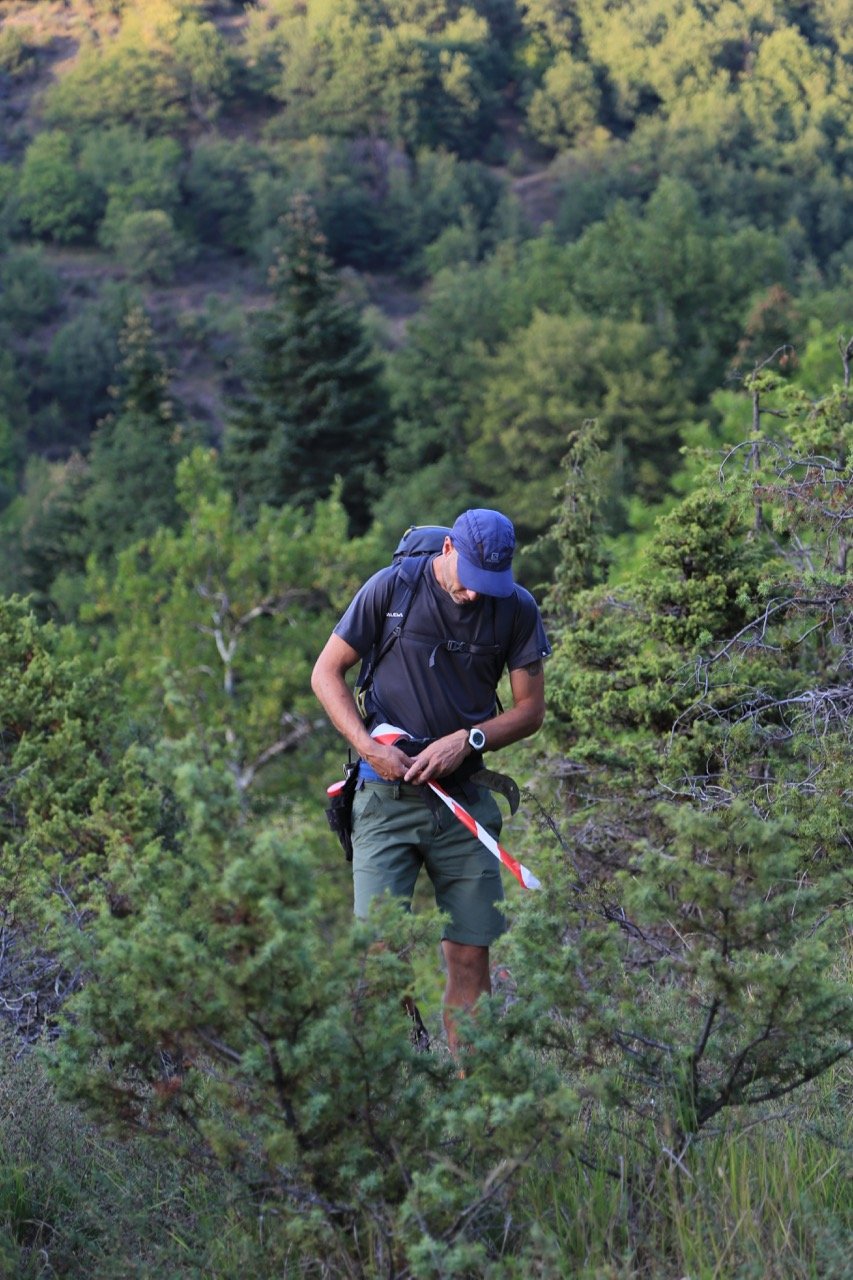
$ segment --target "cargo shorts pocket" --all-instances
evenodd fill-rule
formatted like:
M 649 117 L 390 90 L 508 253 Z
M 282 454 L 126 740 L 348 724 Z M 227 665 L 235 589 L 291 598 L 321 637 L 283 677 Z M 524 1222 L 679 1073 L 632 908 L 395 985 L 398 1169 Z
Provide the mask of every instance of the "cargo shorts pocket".
M 353 834 L 362 827 L 370 824 L 371 818 L 375 818 L 383 812 L 382 798 L 375 788 L 363 787 L 355 793 L 352 809 L 351 828 Z

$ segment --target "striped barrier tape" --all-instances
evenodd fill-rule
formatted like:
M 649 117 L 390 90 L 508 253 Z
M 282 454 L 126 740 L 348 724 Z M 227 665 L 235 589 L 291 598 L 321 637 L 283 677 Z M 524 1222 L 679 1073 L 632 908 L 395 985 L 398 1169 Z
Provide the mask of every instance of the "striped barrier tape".
M 541 889 L 541 883 L 533 873 L 505 850 L 483 826 L 456 800 L 437 782 L 429 781 L 425 784 L 447 806 L 460 823 L 466 827 L 515 877 L 525 889 Z M 387 724 L 381 724 L 373 730 L 371 736 L 385 745 L 392 745 L 401 739 L 411 737 L 405 731 Z

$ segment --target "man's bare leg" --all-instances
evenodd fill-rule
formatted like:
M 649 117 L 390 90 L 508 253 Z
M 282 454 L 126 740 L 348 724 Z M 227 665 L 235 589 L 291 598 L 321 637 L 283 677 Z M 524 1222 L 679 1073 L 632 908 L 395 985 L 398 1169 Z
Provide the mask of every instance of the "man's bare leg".
M 447 980 L 444 999 L 444 1023 L 451 1052 L 456 1054 L 459 1046 L 454 1016 L 456 1010 L 467 1011 L 472 1009 L 481 995 L 491 993 L 491 985 L 489 963 L 489 948 L 443 940 L 442 947 L 447 967 Z

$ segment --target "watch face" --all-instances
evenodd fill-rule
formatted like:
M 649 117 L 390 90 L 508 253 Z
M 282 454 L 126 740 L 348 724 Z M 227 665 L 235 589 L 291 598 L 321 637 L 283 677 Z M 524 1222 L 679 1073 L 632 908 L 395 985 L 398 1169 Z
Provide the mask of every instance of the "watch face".
M 469 731 L 468 740 L 474 750 L 479 751 L 484 748 L 486 740 L 484 732 L 479 729 L 473 729 Z

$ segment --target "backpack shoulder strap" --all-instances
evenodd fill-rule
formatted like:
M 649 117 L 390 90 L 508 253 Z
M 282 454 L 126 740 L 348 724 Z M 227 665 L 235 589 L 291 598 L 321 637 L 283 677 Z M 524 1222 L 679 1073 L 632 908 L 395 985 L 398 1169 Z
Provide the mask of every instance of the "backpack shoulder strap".
M 495 641 L 503 655 L 503 665 L 507 660 L 518 613 L 519 601 L 518 593 L 514 590 L 510 597 L 494 597 L 494 607 L 493 620 Z
M 395 615 L 395 624 L 380 645 L 373 663 L 373 671 L 400 636 L 411 608 L 417 590 L 431 557 L 420 556 L 399 562 L 394 588 L 392 592 L 392 611 Z
M 502 655 L 502 661 L 501 672 L 506 667 L 512 635 L 517 615 L 519 600 L 518 594 L 514 591 L 510 597 L 494 598 L 493 622 L 495 643 Z M 503 712 L 504 708 L 496 690 L 495 697 L 496 705 L 499 713 Z
M 431 556 L 418 556 L 400 560 L 396 567 L 396 575 L 389 599 L 389 611 L 395 624 L 376 641 L 363 663 L 356 683 L 356 687 L 362 699 L 374 677 L 377 666 L 390 650 L 401 635 L 418 587 L 423 577 L 427 564 L 431 562 Z

